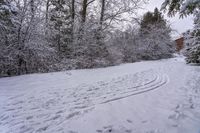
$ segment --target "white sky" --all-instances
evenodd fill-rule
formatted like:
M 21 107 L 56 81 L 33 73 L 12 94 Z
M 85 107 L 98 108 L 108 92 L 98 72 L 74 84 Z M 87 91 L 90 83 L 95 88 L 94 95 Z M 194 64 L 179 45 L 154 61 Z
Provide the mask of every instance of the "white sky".
M 173 29 L 177 31 L 178 32 L 174 32 L 173 35 L 174 36 L 179 36 L 179 35 L 187 30 L 192 28 L 193 26 L 193 18 L 194 17 L 190 16 L 186 18 L 179 18 L 179 17 L 178 13 L 175 17 L 170 18 L 166 15 L 168 14 L 165 14 L 165 19 L 169 20 L 169 21 L 171 24 Z M 163 1 L 165 0 L 149 0 L 149 2 L 146 6 L 145 4 L 144 7 L 145 9 L 140 12 L 143 13 L 144 13 L 148 11 L 154 11 L 155 7 L 158 7 L 159 10 L 161 6 Z

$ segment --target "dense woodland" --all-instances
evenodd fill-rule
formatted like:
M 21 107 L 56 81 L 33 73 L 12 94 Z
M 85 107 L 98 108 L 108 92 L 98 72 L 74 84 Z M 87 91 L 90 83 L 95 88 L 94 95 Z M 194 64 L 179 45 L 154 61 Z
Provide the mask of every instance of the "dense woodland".
M 152 60 L 171 57 L 174 50 L 174 43 L 171 38 L 170 33 L 172 31 L 169 24 L 164 18 L 162 14 L 157 8 L 152 12 L 148 12 L 141 17 L 137 17 L 138 10 L 144 5 L 146 1 L 140 0 L 0 0 L 0 76 L 8 76 L 42 72 L 62 71 L 63 70 L 89 68 L 104 67 L 129 62 L 133 62 L 143 60 Z M 166 3 L 165 6 L 170 5 L 170 3 Z

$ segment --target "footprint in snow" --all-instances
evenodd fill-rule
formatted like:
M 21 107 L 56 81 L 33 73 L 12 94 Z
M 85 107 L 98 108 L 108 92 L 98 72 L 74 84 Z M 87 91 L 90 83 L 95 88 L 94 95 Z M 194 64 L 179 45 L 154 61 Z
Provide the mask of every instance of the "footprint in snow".
M 99 129 L 95 131 L 98 133 L 132 133 L 132 130 L 130 129 L 128 129 L 124 127 L 122 127 L 118 129 L 116 127 L 116 129 L 112 127 L 114 126 L 106 126 L 104 127 L 102 128 L 104 129 Z
M 129 123 L 133 123 L 132 120 L 127 119 L 128 124 Z

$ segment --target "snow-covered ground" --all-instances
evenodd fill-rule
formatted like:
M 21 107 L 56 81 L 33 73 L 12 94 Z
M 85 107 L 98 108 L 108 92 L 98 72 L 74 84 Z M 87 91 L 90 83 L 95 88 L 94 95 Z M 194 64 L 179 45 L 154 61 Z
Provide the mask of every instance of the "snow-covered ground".
M 182 57 L 175 58 L 157 61 L 151 61 L 141 62 L 100 69 L 84 70 L 79 70 L 63 72 L 43 74 L 36 74 L 0 79 L 0 133 L 110 133 L 196 133 L 200 133 L 200 66 L 194 66 L 186 65 Z

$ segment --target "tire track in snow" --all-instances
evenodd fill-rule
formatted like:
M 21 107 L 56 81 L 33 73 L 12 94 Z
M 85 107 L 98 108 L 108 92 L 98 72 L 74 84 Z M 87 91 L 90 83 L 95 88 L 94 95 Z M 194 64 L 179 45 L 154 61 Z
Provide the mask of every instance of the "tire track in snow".
M 160 72 L 157 72 L 153 70 L 147 70 L 147 71 L 131 74 L 125 75 L 120 77 L 114 78 L 108 81 L 100 81 L 93 84 L 85 84 L 69 89 L 64 88 L 58 89 L 54 89 L 42 90 L 38 89 L 38 91 L 31 92 L 27 92 L 27 94 L 21 95 L 12 96 L 9 100 L 7 104 L 4 104 L 3 109 L 4 110 L 3 114 L 0 114 L 0 129 L 7 128 L 8 132 L 16 131 L 16 133 L 31 132 L 52 132 L 53 129 L 57 129 L 62 131 L 63 125 L 61 124 L 75 117 L 75 116 L 79 116 L 84 114 L 90 111 L 94 106 L 99 104 L 103 104 L 146 92 L 157 89 L 164 85 L 168 82 L 168 77 Z
M 168 80 L 167 76 L 162 76 L 162 80 L 159 82 L 155 84 L 152 84 L 152 85 L 148 87 L 143 86 L 139 86 L 136 88 L 140 88 L 140 89 L 136 91 L 132 91 L 126 92 L 124 93 L 130 93 L 130 94 L 123 96 L 115 98 L 102 102 L 101 104 L 103 104 L 118 100 L 126 98 L 131 96 L 140 94 L 151 91 L 157 89 L 162 86 L 166 84 L 168 81 Z M 150 84 L 145 84 L 148 85 Z M 133 88 L 135 88 L 134 86 Z

